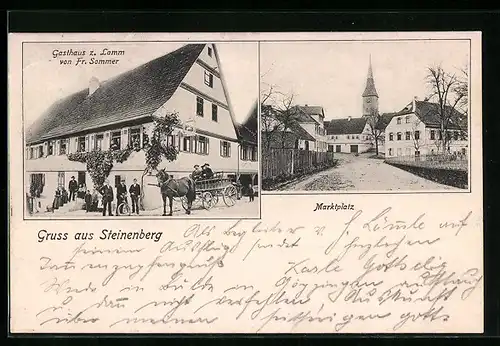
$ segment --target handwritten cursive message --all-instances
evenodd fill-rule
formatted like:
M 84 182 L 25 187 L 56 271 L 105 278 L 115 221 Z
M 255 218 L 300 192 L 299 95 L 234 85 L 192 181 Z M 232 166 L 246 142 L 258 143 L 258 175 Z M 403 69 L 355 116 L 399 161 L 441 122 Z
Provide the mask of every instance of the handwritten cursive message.
M 128 238 L 125 230 L 112 237 L 109 230 L 98 232 L 92 240 L 78 241 L 71 239 L 57 252 L 41 252 L 38 264 L 39 287 L 33 288 L 40 299 L 40 308 L 35 311 L 36 322 L 42 330 L 50 331 L 85 325 L 85 330 L 119 332 L 134 330 L 157 332 L 209 331 L 213 326 L 234 325 L 252 326 L 250 332 L 290 332 L 315 331 L 340 333 L 364 330 L 376 325 L 378 331 L 391 333 L 425 328 L 429 331 L 459 319 L 455 307 L 481 294 L 483 275 L 481 268 L 473 263 L 461 262 L 446 250 L 450 243 L 471 231 L 472 211 L 451 220 L 432 220 L 423 212 L 402 218 L 389 207 L 373 211 L 358 210 L 342 214 L 331 224 L 304 225 L 282 221 L 267 223 L 260 221 L 237 220 L 226 224 L 194 223 L 178 231 L 140 230 L 151 240 L 144 242 Z M 43 241 L 41 247 L 51 242 Z

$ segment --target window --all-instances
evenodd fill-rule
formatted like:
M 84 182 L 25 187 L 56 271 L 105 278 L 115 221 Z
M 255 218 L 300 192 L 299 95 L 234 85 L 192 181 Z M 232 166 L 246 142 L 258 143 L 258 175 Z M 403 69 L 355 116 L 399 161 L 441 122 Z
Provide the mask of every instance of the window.
M 81 136 L 83 137 L 78 137 L 77 142 L 77 152 L 85 152 L 86 148 L 85 147 L 85 137 Z
M 249 151 L 247 146 L 241 146 L 240 148 L 240 152 L 241 160 L 245 160 L 245 161 L 249 159 Z M 298 140 L 295 141 L 296 149 L 298 148 Z
M 38 148 L 38 158 L 40 158 L 44 156 L 43 144 L 42 146 L 41 144 Z
M 393 154 L 393 152 L 392 148 L 389 148 L 388 151 L 390 156 L 394 155 Z
M 205 155 L 208 155 L 209 153 L 209 140 L 207 137 L 203 136 L 198 136 L 197 139 L 197 153 Z
M 48 155 L 54 155 L 54 143 L 53 141 L 49 141 L 48 144 Z
M 95 138 L 94 149 L 99 151 L 103 149 L 103 144 L 104 134 L 100 133 L 102 134 L 96 134 Z
M 389 133 L 389 141 L 393 141 L 394 138 L 392 137 L 394 137 L 393 134 L 394 133 Z
M 419 132 L 418 130 L 414 132 L 414 139 L 416 140 L 420 140 L 420 130 Z
M 350 137 L 351 136 L 347 135 L 347 139 L 350 139 Z
M 204 101 L 201 97 L 197 97 L 196 100 L 196 114 L 199 116 L 203 117 L 204 111 L 203 113 L 204 105 Z
M 231 152 L 230 142 L 225 141 L 221 141 L 220 154 L 221 157 L 229 157 L 231 156 Z
M 67 152 L 67 148 L 68 140 L 66 139 L 62 139 L 60 140 L 59 151 L 58 155 L 65 155 Z
M 140 135 L 141 129 L 136 127 L 137 128 L 131 128 L 129 131 L 129 146 L 135 149 L 140 148 Z
M 397 156 L 402 156 L 402 148 L 397 148 Z
M 60 187 L 64 187 L 65 185 L 65 173 L 63 172 L 58 172 L 58 186 Z
M 183 137 L 182 146 L 182 151 L 187 152 L 191 152 L 191 137 L 189 136 L 185 137 Z
M 402 140 L 402 135 L 399 131 L 397 134 L 397 139 L 398 141 Z
M 431 130 L 430 133 L 430 138 L 431 140 L 435 140 L 435 130 Z
M 209 57 L 212 57 L 212 48 L 211 47 L 207 47 L 208 49 L 208 53 Z
M 359 139 L 359 135 L 356 135 L 356 139 Z
M 30 159 L 34 159 L 34 148 L 31 147 L 29 151 L 29 157 Z
M 411 138 L 411 134 L 408 130 L 405 134 L 405 140 L 410 140 Z
M 206 71 L 204 71 L 204 81 L 206 85 L 212 88 L 213 88 L 213 75 L 210 73 Z
M 257 151 L 257 147 L 252 147 L 251 150 L 251 161 L 257 161 L 257 155 L 258 155 Z
M 216 104 L 212 104 L 212 121 L 213 121 L 217 122 L 218 120 L 218 108 Z
M 410 123 L 410 118 L 411 117 L 407 116 L 405 118 L 405 123 Z
M 111 133 L 110 149 L 113 150 L 120 150 L 121 148 L 121 133 L 120 131 L 116 131 Z
M 459 139 L 459 135 L 458 131 L 455 131 L 454 134 L 454 140 L 458 140 Z
M 401 119 L 399 116 L 397 119 L 397 124 L 401 124 Z

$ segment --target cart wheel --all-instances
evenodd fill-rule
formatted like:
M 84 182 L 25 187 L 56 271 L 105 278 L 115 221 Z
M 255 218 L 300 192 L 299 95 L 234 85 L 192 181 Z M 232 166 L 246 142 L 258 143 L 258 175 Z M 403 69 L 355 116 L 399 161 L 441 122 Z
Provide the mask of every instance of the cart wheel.
M 204 192 L 202 196 L 202 203 L 203 207 L 207 210 L 211 209 L 215 204 L 214 198 L 212 194 L 209 192 Z
M 188 209 L 188 203 L 187 198 L 188 197 L 184 196 L 182 197 L 181 198 L 181 202 L 183 209 L 187 211 Z
M 224 203 L 229 207 L 233 206 L 236 202 L 237 196 L 237 192 L 236 188 L 232 185 L 228 186 L 224 189 L 223 196 Z

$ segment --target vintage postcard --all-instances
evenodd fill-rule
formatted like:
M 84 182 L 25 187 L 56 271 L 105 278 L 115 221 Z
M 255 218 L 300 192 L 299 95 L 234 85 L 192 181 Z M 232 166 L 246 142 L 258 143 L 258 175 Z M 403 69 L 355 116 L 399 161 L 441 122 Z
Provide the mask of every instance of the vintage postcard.
M 11 333 L 153 333 L 157 334 L 202 333 L 483 333 L 483 212 L 481 32 L 311 33 L 135 33 L 9 34 L 9 308 Z

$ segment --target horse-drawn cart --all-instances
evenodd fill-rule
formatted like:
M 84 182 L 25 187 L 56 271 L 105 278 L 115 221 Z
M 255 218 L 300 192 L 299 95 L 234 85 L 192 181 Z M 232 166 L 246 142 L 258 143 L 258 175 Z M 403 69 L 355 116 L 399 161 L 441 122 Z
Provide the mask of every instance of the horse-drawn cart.
M 203 207 L 208 210 L 217 204 L 221 198 L 226 206 L 230 207 L 235 205 L 238 193 L 236 187 L 230 178 L 224 177 L 223 173 L 217 171 L 212 178 L 199 180 L 195 181 L 196 191 L 196 198 Z M 183 208 L 187 211 L 188 205 L 186 196 L 181 198 Z

